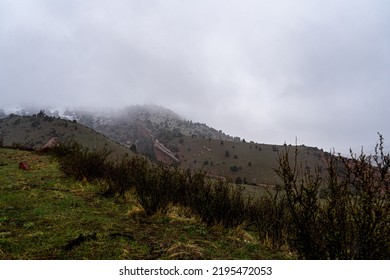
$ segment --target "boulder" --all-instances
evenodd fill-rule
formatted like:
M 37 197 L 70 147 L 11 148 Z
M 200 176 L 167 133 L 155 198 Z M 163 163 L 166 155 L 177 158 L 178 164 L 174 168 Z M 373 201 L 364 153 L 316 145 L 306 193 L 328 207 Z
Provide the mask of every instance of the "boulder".
M 28 163 L 26 162 L 19 162 L 19 169 L 27 171 L 30 170 L 30 167 Z

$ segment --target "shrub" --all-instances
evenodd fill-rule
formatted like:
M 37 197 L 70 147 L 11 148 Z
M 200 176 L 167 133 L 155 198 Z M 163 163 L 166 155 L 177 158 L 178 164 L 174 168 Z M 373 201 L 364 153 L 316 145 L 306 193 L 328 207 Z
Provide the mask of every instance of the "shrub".
M 328 226 L 333 226 L 334 234 L 330 229 L 327 233 L 329 241 L 340 240 L 335 247 L 330 241 L 329 247 L 331 251 L 332 255 L 355 259 L 390 259 L 390 188 L 389 190 L 390 182 L 389 174 L 390 162 L 390 155 L 384 153 L 383 142 L 383 137 L 379 133 L 379 144 L 377 144 L 374 155 L 365 155 L 362 150 L 359 156 L 354 155 L 351 150 L 351 158 L 333 157 L 330 167 L 334 167 L 329 177 L 327 203 L 324 213 Z M 336 164 L 341 164 L 347 175 L 340 179 Z
M 60 163 L 60 168 L 66 173 L 75 176 L 75 178 L 79 180 L 86 179 L 90 181 L 101 178 L 104 178 L 108 161 L 108 156 L 111 152 L 105 147 L 99 150 L 94 149 L 90 151 L 89 149 L 83 147 L 76 142 L 70 140 L 70 142 L 58 145 L 53 149 L 53 153 L 59 157 Z
M 331 154 L 329 157 L 327 178 L 321 181 L 318 170 L 315 175 L 303 174 L 297 164 L 297 147 L 294 162 L 289 161 L 287 149 L 279 158 L 279 166 L 277 172 L 283 182 L 289 214 L 289 225 L 288 238 L 290 247 L 297 253 L 300 258 L 311 259 L 390 259 L 390 188 L 390 177 L 389 173 L 390 163 L 390 155 L 383 152 L 383 139 L 380 134 L 380 142 L 376 147 L 374 155 L 367 156 L 362 152 L 358 157 L 351 152 L 349 159 Z M 320 188 L 322 200 L 317 197 Z
M 206 177 L 205 173 L 200 170 L 192 172 L 189 168 L 188 170 L 180 172 L 180 181 L 176 193 L 173 197 L 173 201 L 174 203 L 188 208 L 192 208 L 195 203 L 197 197 L 204 189 L 208 181 Z
M 286 194 L 286 203 L 291 219 L 289 231 L 289 241 L 290 245 L 301 257 L 309 259 L 323 259 L 323 236 L 320 231 L 319 214 L 320 205 L 318 195 L 321 183 L 321 179 L 317 174 L 313 175 L 308 173 L 297 163 L 298 150 L 296 147 L 294 162 L 291 164 L 289 158 L 290 154 L 286 147 L 285 152 L 279 155 L 278 160 L 279 166 L 275 171 L 282 180 L 284 190 Z
M 258 199 L 251 205 L 248 218 L 250 222 L 254 227 L 258 235 L 259 241 L 264 244 L 270 246 L 273 250 L 278 250 L 287 243 L 287 235 L 288 225 L 287 221 L 289 220 L 285 195 L 276 190 L 276 193 L 267 192 L 267 194 Z
M 108 186 L 107 190 L 105 191 L 104 195 L 108 196 L 112 196 L 117 195 L 124 196 L 126 192 L 135 186 L 136 182 L 136 176 L 142 172 L 142 170 L 147 164 L 145 159 L 140 157 L 135 157 L 129 158 L 128 156 L 124 156 L 120 161 L 112 162 L 106 165 L 105 179 L 106 179 Z
M 213 182 L 209 180 L 203 181 L 203 184 L 199 186 L 196 189 L 192 188 L 192 198 L 190 204 L 193 213 L 200 217 L 201 220 L 209 226 L 214 225 L 218 225 L 220 224 L 226 228 L 231 228 L 236 227 L 243 223 L 246 219 L 250 203 L 250 199 L 246 200 L 243 195 L 242 189 L 231 185 L 226 181 L 220 179 Z
M 166 165 L 158 164 L 159 165 L 145 164 L 138 171 L 136 175 L 135 182 L 136 196 L 138 201 L 147 215 L 152 215 L 158 212 L 162 213 L 166 213 L 169 205 L 173 200 L 174 194 L 178 192 L 179 182 L 176 178 L 175 169 Z
M 235 172 L 236 172 L 240 169 L 235 165 L 231 166 L 230 167 L 230 171 Z

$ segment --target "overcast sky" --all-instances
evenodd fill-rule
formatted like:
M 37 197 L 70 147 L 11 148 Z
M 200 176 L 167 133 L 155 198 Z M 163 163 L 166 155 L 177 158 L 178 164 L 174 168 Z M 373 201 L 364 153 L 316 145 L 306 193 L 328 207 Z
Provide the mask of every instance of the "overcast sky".
M 351 147 L 359 153 L 361 146 L 374 145 L 378 139 L 377 132 L 381 132 L 390 144 L 390 127 L 388 121 L 390 94 L 390 0 L 229 0 L 94 0 L 87 1 L 65 0 L 0 0 L 0 107 L 11 107 L 16 105 L 114 107 L 137 104 L 151 103 L 169 108 L 187 119 L 205 123 L 229 134 L 262 143 L 294 143 L 297 136 L 298 143 L 323 148 L 328 151 L 333 147 L 338 151 L 344 151 Z

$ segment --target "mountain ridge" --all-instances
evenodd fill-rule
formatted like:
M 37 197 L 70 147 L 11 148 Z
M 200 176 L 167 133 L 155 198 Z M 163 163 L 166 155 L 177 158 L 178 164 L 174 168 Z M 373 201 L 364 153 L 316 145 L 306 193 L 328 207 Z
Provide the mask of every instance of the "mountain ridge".
M 256 185 L 260 184 L 275 185 L 280 182 L 274 171 L 277 166 L 277 158 L 280 151 L 291 149 L 286 145 L 260 144 L 252 141 L 248 142 L 237 137 L 232 137 L 206 125 L 185 120 L 172 111 L 158 106 L 144 106 L 138 105 L 115 111 L 105 115 L 103 111 L 93 113 L 84 110 L 50 111 L 42 111 L 31 116 L 19 116 L 14 114 L 0 120 L 0 137 L 7 146 L 13 145 L 12 141 L 34 148 L 41 146 L 52 137 L 64 135 L 75 135 L 77 129 L 85 131 L 96 131 L 104 144 L 108 140 L 120 145 L 122 149 L 135 151 L 157 161 L 187 169 L 196 170 L 201 169 L 213 176 L 225 177 L 234 182 Z M 307 170 L 315 170 L 316 166 L 320 166 L 321 171 L 326 165 L 326 153 L 315 147 L 306 147 L 302 145 L 298 147 L 301 161 L 305 162 Z M 91 145 L 94 136 L 88 140 L 79 139 Z M 37 121 L 46 127 L 44 131 L 37 125 Z M 62 114 L 67 120 L 61 119 Z M 30 109 L 23 111 L 31 113 Z

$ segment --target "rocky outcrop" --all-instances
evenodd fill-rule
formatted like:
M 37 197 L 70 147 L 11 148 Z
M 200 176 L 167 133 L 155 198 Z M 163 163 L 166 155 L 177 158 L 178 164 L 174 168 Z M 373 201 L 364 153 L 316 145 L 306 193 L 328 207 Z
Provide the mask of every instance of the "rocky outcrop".
M 156 139 L 155 139 L 153 147 L 154 147 L 154 150 L 157 161 L 159 161 L 166 164 L 179 164 L 180 162 L 180 160 L 167 148 Z
M 56 137 L 51 138 L 46 144 L 44 144 L 40 149 L 40 151 L 46 151 L 55 147 L 59 145 L 60 141 L 60 139 Z

